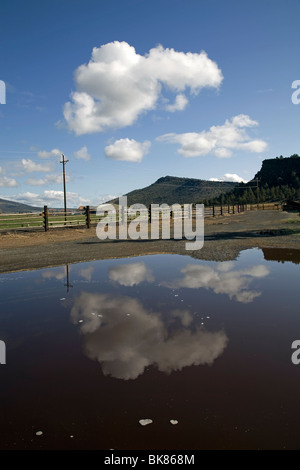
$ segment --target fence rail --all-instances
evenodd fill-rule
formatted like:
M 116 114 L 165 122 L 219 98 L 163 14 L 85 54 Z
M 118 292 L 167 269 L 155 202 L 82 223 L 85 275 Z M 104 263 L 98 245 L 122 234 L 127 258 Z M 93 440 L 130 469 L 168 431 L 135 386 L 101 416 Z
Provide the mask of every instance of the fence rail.
M 44 210 L 39 213 L 9 214 L 0 214 L 0 233 L 14 231 L 28 231 L 32 230 L 49 231 L 50 229 L 65 228 L 88 228 L 95 227 L 101 219 L 88 205 L 84 210 L 72 211 L 56 211 L 49 210 L 47 206 L 44 206 Z M 267 203 L 263 204 L 240 204 L 204 207 L 204 217 L 210 217 L 225 216 L 231 214 L 237 214 L 245 211 L 264 210 L 282 210 L 282 205 L 278 203 Z M 141 215 L 141 219 L 150 220 L 150 222 L 160 217 L 169 217 L 169 209 L 161 212 L 159 216 L 156 212 L 151 211 L 151 207 Z M 185 213 L 180 209 L 171 212 L 171 219 L 188 217 L 192 214 L 189 211 Z M 136 211 L 129 210 L 127 216 L 127 220 L 130 221 L 136 218 Z M 117 210 L 116 215 L 117 222 L 122 222 L 124 214 Z M 192 213 L 195 217 L 195 205 L 193 205 Z M 112 216 L 106 220 L 114 220 Z

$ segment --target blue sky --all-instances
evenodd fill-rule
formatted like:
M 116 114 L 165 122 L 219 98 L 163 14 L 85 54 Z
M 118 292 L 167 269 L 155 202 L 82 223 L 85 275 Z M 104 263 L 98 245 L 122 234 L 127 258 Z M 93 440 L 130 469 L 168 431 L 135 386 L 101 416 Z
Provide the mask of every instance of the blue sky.
M 300 79 L 299 61 L 300 35 L 299 26 L 300 0 L 226 0 L 64 0 L 40 1 L 0 0 L 0 79 L 6 83 L 6 104 L 0 104 L 0 197 L 37 205 L 63 206 L 59 152 L 63 152 L 70 161 L 67 166 L 68 180 L 68 205 L 96 204 L 115 196 L 149 185 L 162 176 L 170 175 L 209 179 L 251 179 L 260 167 L 263 159 L 299 153 L 300 107 L 291 102 L 293 80 Z

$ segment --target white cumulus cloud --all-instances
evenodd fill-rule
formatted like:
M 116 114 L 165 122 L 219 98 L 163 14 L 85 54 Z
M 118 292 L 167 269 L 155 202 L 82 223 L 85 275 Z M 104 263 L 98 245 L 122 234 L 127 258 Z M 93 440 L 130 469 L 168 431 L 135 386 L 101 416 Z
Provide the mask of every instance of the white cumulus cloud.
M 38 207 L 43 207 L 41 206 L 47 205 L 50 207 L 56 207 L 60 208 L 64 206 L 63 191 L 50 190 L 46 190 L 41 193 L 34 193 L 29 191 L 15 195 L 11 196 L 10 199 L 11 200 Z M 83 198 L 77 193 L 72 192 L 68 192 L 67 197 L 67 201 L 68 207 L 77 207 L 81 205 L 89 204 L 89 201 L 87 199 Z
M 88 152 L 88 150 L 86 146 L 83 146 L 82 148 L 75 152 L 74 153 L 74 157 L 77 159 L 83 159 L 81 160 L 89 161 L 91 157 L 90 156 Z
M 90 266 L 89 267 L 80 269 L 78 272 L 79 276 L 80 276 L 84 279 L 89 282 L 91 282 L 94 271 L 94 267 Z
M 226 181 L 231 182 L 241 183 L 242 182 L 246 183 L 246 180 L 236 174 L 227 173 L 223 176 L 219 178 L 210 178 L 209 181 L 222 182 Z
M 42 273 L 42 277 L 45 279 L 49 279 L 64 280 L 66 276 L 66 272 L 65 267 L 61 267 L 63 268 L 58 268 L 46 269 L 48 270 Z
M 170 112 L 180 111 L 184 110 L 188 103 L 188 100 L 185 95 L 181 94 L 178 94 L 175 99 L 175 103 L 170 105 L 170 104 L 166 106 L 166 110 Z
M 121 285 L 126 286 L 134 286 L 146 281 L 149 282 L 153 282 L 154 278 L 150 269 L 146 267 L 145 262 L 139 262 L 135 263 L 127 264 L 123 265 L 119 265 L 110 269 L 108 275 L 110 279 L 117 282 Z
M 203 288 L 208 290 L 210 289 L 217 294 L 226 294 L 232 300 L 246 304 L 252 302 L 261 295 L 260 291 L 254 289 L 250 289 L 251 283 L 256 279 L 267 277 L 270 271 L 263 265 L 257 265 L 248 269 L 240 270 L 234 269 L 234 263 L 228 262 L 218 264 L 216 268 L 204 265 L 197 265 L 187 264 L 181 271 L 184 276 L 180 279 L 164 284 L 170 288 L 180 288 L 199 289 Z
M 103 194 L 101 195 L 96 196 L 94 202 L 93 200 L 93 205 L 96 206 L 102 205 L 107 202 L 115 199 L 121 195 Z
M 157 138 L 158 141 L 169 143 L 179 144 L 180 146 L 178 153 L 186 157 L 194 157 L 212 154 L 219 158 L 227 158 L 231 157 L 234 150 L 241 150 L 259 153 L 264 151 L 267 147 L 267 143 L 262 140 L 251 139 L 245 129 L 257 126 L 258 122 L 251 120 L 249 116 L 245 115 L 238 115 L 229 120 L 226 120 L 223 125 L 213 126 L 207 131 L 185 133 L 181 134 L 171 133 L 163 135 Z
M 63 180 L 62 178 L 62 174 L 50 174 L 48 175 L 47 175 L 43 178 L 29 178 L 25 181 L 28 185 L 37 186 L 42 186 L 52 184 L 62 184 Z M 66 174 L 66 182 L 70 182 L 71 180 L 70 176 Z
M 124 380 L 135 379 L 142 374 L 147 367 L 156 366 L 158 370 L 167 373 L 180 370 L 187 366 L 212 365 L 218 357 L 222 355 L 228 343 L 228 336 L 222 331 L 210 332 L 192 325 L 192 316 L 187 310 L 180 312 L 179 310 L 172 312 L 174 319 L 178 318 L 180 322 L 177 329 L 168 330 L 168 325 L 160 314 L 147 310 L 137 299 L 106 294 L 93 294 L 85 292 L 75 299 L 71 313 L 71 317 L 74 324 L 80 323 L 80 328 L 84 341 L 84 352 L 90 359 L 98 361 L 101 365 L 103 374 Z
M 141 162 L 143 158 L 149 151 L 151 144 L 149 141 L 139 142 L 133 139 L 125 138 L 116 141 L 112 144 L 105 147 L 104 152 L 106 157 L 116 160 L 128 161 L 133 162 Z
M 50 151 L 44 151 L 46 150 L 40 151 L 38 153 L 38 157 L 41 158 L 45 159 L 54 157 L 61 156 L 63 152 L 61 150 L 57 149 L 54 149 Z
M 44 164 L 40 164 L 35 162 L 30 159 L 22 159 L 21 162 L 21 167 L 26 173 L 37 172 L 48 172 L 52 169 L 50 165 Z
M 68 127 L 78 135 L 99 132 L 112 128 L 121 128 L 133 124 L 142 113 L 155 109 L 162 94 L 163 85 L 177 95 L 175 102 L 169 111 L 181 110 L 187 105 L 187 99 L 182 93 L 187 89 L 196 96 L 203 87 L 211 87 L 218 88 L 223 80 L 222 74 L 216 63 L 211 60 L 203 50 L 199 53 L 179 52 L 159 45 L 144 55 L 137 54 L 135 48 L 124 42 L 115 41 L 93 49 L 92 56 L 89 63 L 79 66 L 75 72 L 75 79 L 76 91 L 72 93 L 71 100 L 65 104 L 63 112 Z
M 18 186 L 18 182 L 15 179 L 4 176 L 3 175 L 0 179 L 0 187 L 14 187 Z

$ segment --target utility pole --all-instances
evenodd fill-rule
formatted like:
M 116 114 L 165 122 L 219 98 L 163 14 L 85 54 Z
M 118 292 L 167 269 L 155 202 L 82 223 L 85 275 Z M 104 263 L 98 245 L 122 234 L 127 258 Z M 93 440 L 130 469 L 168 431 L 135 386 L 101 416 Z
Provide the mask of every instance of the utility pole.
M 73 285 L 70 284 L 69 277 L 69 266 L 67 263 L 66 267 L 66 271 L 67 283 L 63 285 L 66 287 L 67 287 L 67 293 L 69 293 L 70 287 L 73 288 Z
M 66 191 L 66 183 L 65 166 L 67 162 L 68 164 L 69 160 L 65 160 L 65 157 L 63 153 L 62 155 L 62 160 L 63 161 L 59 162 L 63 164 L 63 178 L 64 196 L 64 207 L 65 217 L 65 221 L 67 221 L 67 208 Z
M 259 206 L 259 183 L 260 179 L 258 178 L 256 178 L 257 187 L 256 185 L 257 189 L 257 203 Z

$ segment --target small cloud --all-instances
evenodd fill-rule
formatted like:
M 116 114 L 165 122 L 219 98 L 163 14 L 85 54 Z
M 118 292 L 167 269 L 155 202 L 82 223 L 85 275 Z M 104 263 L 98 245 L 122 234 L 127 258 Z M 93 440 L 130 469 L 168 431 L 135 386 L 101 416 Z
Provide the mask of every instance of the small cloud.
M 234 150 L 243 150 L 253 152 L 260 153 L 267 148 L 267 143 L 262 140 L 251 140 L 245 129 L 258 126 L 258 122 L 251 120 L 249 116 L 245 115 L 237 115 L 230 120 L 226 120 L 223 125 L 213 126 L 207 131 L 185 133 L 181 134 L 171 133 L 160 136 L 156 140 L 163 142 L 180 145 L 178 153 L 186 157 L 192 157 L 203 156 L 211 154 L 219 158 L 228 158 L 232 156 Z
M 145 262 L 138 262 L 136 263 L 127 264 L 123 265 L 119 265 L 115 267 L 110 269 L 108 275 L 110 279 L 117 282 L 121 285 L 126 286 L 134 286 L 146 281 L 151 283 L 155 280 L 150 269 L 146 267 Z
M 0 187 L 15 187 L 19 186 L 18 182 L 15 179 L 4 176 L 3 175 L 0 179 Z
M 80 269 L 78 273 L 82 278 L 89 282 L 91 282 L 93 273 L 94 273 L 94 267 L 90 266 L 90 267 Z
M 36 172 L 49 172 L 52 170 L 51 166 L 46 164 L 42 164 L 36 163 L 30 159 L 22 159 L 21 162 L 21 166 L 23 170 L 27 173 Z
M 26 180 L 26 184 L 33 186 L 42 186 L 46 184 L 46 179 L 40 178 L 29 178 Z
M 64 203 L 64 195 L 63 191 L 46 190 L 42 193 L 25 192 L 10 196 L 10 200 L 38 207 L 43 207 L 41 206 L 47 205 L 51 207 L 63 207 Z M 76 207 L 89 204 L 90 202 L 89 200 L 84 198 L 77 193 L 72 192 L 68 192 L 67 197 L 68 207 Z
M 55 268 L 47 269 L 48 270 L 42 273 L 42 277 L 45 279 L 49 279 L 64 280 L 66 276 L 65 268 L 63 267 L 59 268 Z
M 91 158 L 88 152 L 88 150 L 86 146 L 83 146 L 82 148 L 75 152 L 74 153 L 74 157 L 77 159 L 81 159 L 87 161 L 89 161 Z
M 188 103 L 188 100 L 184 94 L 178 94 L 176 97 L 174 104 L 166 106 L 166 110 L 170 112 L 181 111 L 185 109 Z
M 112 144 L 105 147 L 104 152 L 106 157 L 116 160 L 123 161 L 137 162 L 141 162 L 143 158 L 149 151 L 152 142 L 144 141 L 143 143 L 135 141 L 134 139 L 125 138 L 116 141 Z
M 34 186 L 40 186 L 52 184 L 62 184 L 62 175 L 60 174 L 50 174 L 48 175 L 47 175 L 43 178 L 28 178 L 25 183 Z M 70 182 L 71 180 L 70 176 L 66 173 L 66 182 Z
M 236 174 L 233 174 L 227 173 L 223 176 L 219 178 L 210 178 L 209 181 L 222 182 L 226 181 L 230 182 L 243 183 L 241 182 L 246 183 L 247 181 L 240 176 Z
M 95 199 L 95 201 L 93 201 L 93 205 L 96 206 L 103 205 L 103 204 L 113 200 L 121 196 L 119 195 L 103 194 L 105 195 L 98 195 Z
M 50 151 L 44 151 L 46 150 L 40 151 L 38 153 L 38 157 L 44 159 L 60 156 L 61 156 L 63 152 L 61 150 L 57 149 L 54 149 Z
M 253 302 L 255 298 L 260 296 L 262 292 L 250 288 L 251 283 L 256 279 L 267 277 L 270 271 L 263 265 L 257 265 L 248 269 L 240 270 L 235 270 L 233 263 L 227 262 L 218 264 L 216 268 L 204 265 L 194 265 L 188 264 L 180 271 L 184 274 L 182 278 L 165 284 L 165 286 L 171 288 L 210 289 L 216 294 L 225 294 L 232 300 L 245 304 Z

